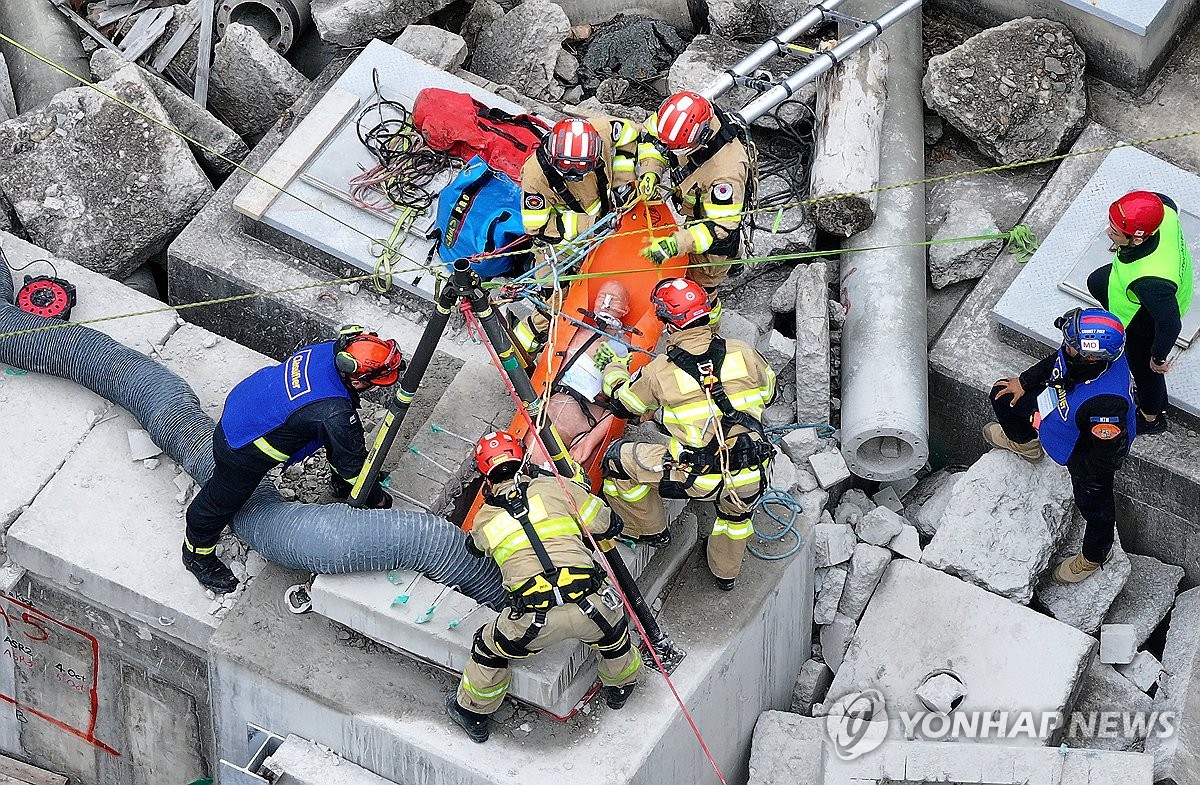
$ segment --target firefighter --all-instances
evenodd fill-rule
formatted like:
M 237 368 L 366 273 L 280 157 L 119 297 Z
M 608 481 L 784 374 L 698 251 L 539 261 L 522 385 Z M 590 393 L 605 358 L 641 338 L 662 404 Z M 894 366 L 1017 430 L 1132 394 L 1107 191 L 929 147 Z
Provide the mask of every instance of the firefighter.
M 221 594 L 233 591 L 239 583 L 230 569 L 214 554 L 220 535 L 272 468 L 299 462 L 324 445 L 332 472 L 330 480 L 334 497 L 347 498 L 367 458 L 362 425 L 356 413 L 361 392 L 395 383 L 406 364 L 394 340 L 385 340 L 355 324 L 342 327 L 337 340 L 302 347 L 283 363 L 261 369 L 237 384 L 226 398 L 224 410 L 213 435 L 214 471 L 187 509 L 182 562 L 204 587 Z M 392 499 L 378 483 L 368 496 L 367 506 L 389 509 Z
M 535 240 L 535 266 L 542 267 L 547 255 L 542 247 L 574 239 L 611 210 L 628 202 L 635 193 L 635 166 L 641 127 L 627 119 L 598 116 L 590 119 L 566 119 L 558 122 L 526 162 L 521 173 L 522 199 L 522 219 L 525 233 Z M 519 323 L 515 331 L 517 342 L 527 353 L 534 354 L 545 340 L 549 322 L 545 314 L 536 312 Z
M 677 208 L 687 223 L 671 235 L 649 243 L 642 254 L 658 264 L 674 256 L 687 253 L 689 264 L 687 276 L 704 287 L 713 309 L 712 323 L 720 317 L 720 303 L 714 291 L 730 272 L 729 259 L 741 256 L 741 225 L 752 185 L 751 152 L 733 120 L 696 92 L 686 91 L 670 96 L 646 123 L 646 138 L 638 147 L 639 190 L 645 199 L 654 199 L 664 172 L 670 174 L 670 190 Z
M 1061 562 L 1054 570 L 1054 579 L 1062 583 L 1081 583 L 1110 557 L 1116 521 L 1114 490 L 1114 476 L 1124 461 L 1138 429 L 1132 393 L 1131 371 L 1125 355 L 1125 329 L 1113 313 L 1097 308 L 1074 309 L 1055 321 L 1064 338 L 1059 350 L 1016 377 L 996 381 L 990 396 L 997 420 L 984 426 L 983 437 L 993 446 L 1011 451 L 1031 462 L 1039 462 L 1047 452 L 1056 463 L 1066 466 L 1072 481 L 1075 503 L 1086 524 L 1081 553 Z
M 509 610 L 476 630 L 471 653 L 457 689 L 446 696 L 447 714 L 478 744 L 489 739 L 488 716 L 499 708 L 510 684 L 510 660 L 527 658 L 563 640 L 580 640 L 593 648 L 599 656 L 598 669 L 607 706 L 620 710 L 634 689 L 641 665 L 640 655 L 631 645 L 621 598 L 594 562 L 580 526 L 590 530 L 596 540 L 610 539 L 621 531 L 621 519 L 579 484 L 541 474 L 530 479 L 521 473 L 525 454 L 520 442 L 511 434 L 500 430 L 481 437 L 475 449 L 476 465 L 485 478 L 484 499 L 466 543 L 469 551 L 495 559 L 509 595 Z
M 1136 428 L 1142 436 L 1167 431 L 1166 411 L 1168 400 L 1165 376 L 1170 366 L 1168 358 L 1182 327 L 1182 319 L 1190 307 L 1193 290 L 1192 258 L 1182 234 L 1177 206 L 1168 196 L 1144 191 L 1134 191 L 1123 196 L 1110 206 L 1107 233 L 1115 253 L 1113 262 L 1094 271 L 1088 278 L 1088 289 L 1102 306 L 1117 316 L 1125 327 L 1128 361 L 1135 381 L 1138 407 Z
M 674 278 L 661 281 L 650 294 L 657 314 L 668 330 L 667 350 L 631 377 L 626 362 L 612 361 L 605 370 L 603 388 L 621 415 L 631 419 L 649 415 L 661 407 L 663 423 L 671 437 L 667 446 L 618 440 L 612 443 L 602 459 L 604 475 L 603 492 L 616 513 L 626 522 L 626 533 L 657 547 L 670 541 L 662 498 L 691 498 L 715 501 L 717 516 L 707 544 L 707 560 L 719 588 L 732 591 L 752 529 L 751 510 L 765 489 L 773 451 L 761 423 L 763 412 L 775 395 L 775 373 L 751 345 L 715 335 L 709 322 L 712 311 L 703 288 L 692 279 Z

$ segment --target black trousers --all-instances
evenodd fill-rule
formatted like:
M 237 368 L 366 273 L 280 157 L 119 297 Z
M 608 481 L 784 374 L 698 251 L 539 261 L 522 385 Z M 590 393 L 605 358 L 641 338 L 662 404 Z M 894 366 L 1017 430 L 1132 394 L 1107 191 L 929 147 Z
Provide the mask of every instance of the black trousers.
M 1165 375 L 1153 371 L 1150 367 L 1151 353 L 1155 335 L 1153 322 L 1144 310 L 1139 310 L 1126 330 L 1126 354 L 1135 383 L 1137 404 L 1141 411 L 1151 416 L 1166 412 L 1168 399 Z M 1111 263 L 1093 271 L 1089 276 L 1087 284 L 1090 293 L 1107 309 L 1108 305 L 1108 281 L 1112 268 Z
M 1087 469 L 1083 460 L 1073 453 L 1067 465 L 1072 484 L 1075 504 L 1085 522 L 1082 552 L 1085 558 L 1098 563 L 1104 562 L 1114 542 L 1116 521 L 1114 479 L 1113 474 L 1098 474 Z M 1038 433 L 1032 424 L 1033 415 L 1037 408 L 1037 395 L 1041 390 L 1029 390 L 1011 407 L 1011 397 L 1006 395 L 997 400 L 997 392 L 1002 388 L 994 387 L 990 396 L 994 412 L 1007 437 L 1015 442 L 1024 443 L 1037 438 Z
M 278 462 L 264 454 L 252 444 L 236 450 L 230 446 L 219 423 L 213 435 L 214 471 L 186 511 L 186 534 L 188 542 L 196 549 L 208 549 L 216 545 L 223 530 L 249 499 L 259 483 Z

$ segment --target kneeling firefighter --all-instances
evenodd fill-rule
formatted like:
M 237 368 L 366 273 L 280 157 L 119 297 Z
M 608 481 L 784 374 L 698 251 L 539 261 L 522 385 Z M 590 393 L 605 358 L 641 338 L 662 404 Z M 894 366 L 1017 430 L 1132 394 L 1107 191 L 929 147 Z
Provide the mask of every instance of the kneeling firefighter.
M 602 501 L 571 481 L 564 481 L 566 489 L 555 478 L 541 474 L 530 479 L 519 473 L 525 460 L 522 444 L 510 433 L 499 431 L 482 436 L 475 449 L 476 465 L 485 477 L 485 504 L 480 508 L 467 541 L 469 550 L 479 555 L 490 555 L 500 568 L 503 583 L 510 593 L 510 609 L 476 631 L 470 658 L 456 693 L 447 694 L 447 713 L 475 742 L 484 743 L 489 737 L 488 716 L 500 707 L 510 682 L 510 660 L 529 657 L 562 640 L 580 640 L 596 650 L 603 693 L 609 708 L 620 709 L 633 691 L 642 661 L 632 646 L 620 595 L 607 581 L 604 571 L 594 564 L 580 527 L 586 527 L 598 540 L 612 538 L 620 532 L 621 522 Z
M 658 316 L 668 331 L 667 350 L 631 377 L 626 362 L 614 361 L 606 367 L 603 385 L 613 404 L 628 418 L 641 417 L 661 408 L 663 424 L 672 437 L 667 446 L 618 440 L 611 444 L 603 459 L 605 497 L 626 523 L 626 533 L 657 547 L 670 541 L 662 498 L 691 498 L 715 501 L 717 517 L 707 544 L 707 562 L 722 591 L 733 589 L 752 532 L 751 511 L 765 489 L 773 451 L 760 420 L 775 394 L 775 374 L 758 352 L 748 344 L 714 335 L 710 325 L 711 306 L 702 285 L 690 279 L 675 278 L 662 280 L 650 294 Z

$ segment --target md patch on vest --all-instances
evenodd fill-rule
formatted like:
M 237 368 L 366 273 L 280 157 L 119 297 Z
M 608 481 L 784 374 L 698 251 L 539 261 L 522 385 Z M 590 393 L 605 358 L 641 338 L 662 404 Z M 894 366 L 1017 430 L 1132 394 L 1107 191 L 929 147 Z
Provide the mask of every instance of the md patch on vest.
M 1091 427 L 1091 433 L 1098 438 L 1104 440 L 1111 440 L 1116 438 L 1122 433 L 1122 429 L 1117 425 L 1109 423 L 1099 423 Z
M 544 208 L 546 204 L 545 198 L 539 194 L 535 194 L 531 193 L 526 195 L 524 199 L 524 207 L 531 210 L 540 210 Z

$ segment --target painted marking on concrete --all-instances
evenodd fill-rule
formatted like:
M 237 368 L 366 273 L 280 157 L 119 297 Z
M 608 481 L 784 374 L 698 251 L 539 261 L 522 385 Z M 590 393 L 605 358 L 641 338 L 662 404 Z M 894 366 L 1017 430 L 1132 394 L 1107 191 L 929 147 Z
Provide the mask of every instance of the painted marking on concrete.
M 80 696 L 84 703 L 80 711 L 81 717 L 73 722 L 54 716 L 48 711 L 21 700 L 17 696 L 0 693 L 0 700 L 15 706 L 18 722 L 28 722 L 26 712 L 117 757 L 122 754 L 95 737 L 99 703 L 97 683 L 99 668 L 99 644 L 96 638 L 84 631 L 57 620 L 19 600 L 0 593 L 0 614 L 6 626 L 3 655 L 9 657 L 25 676 L 20 682 L 28 685 L 39 679 L 41 687 Z M 83 650 L 87 664 L 64 662 L 64 654 L 74 648 Z

